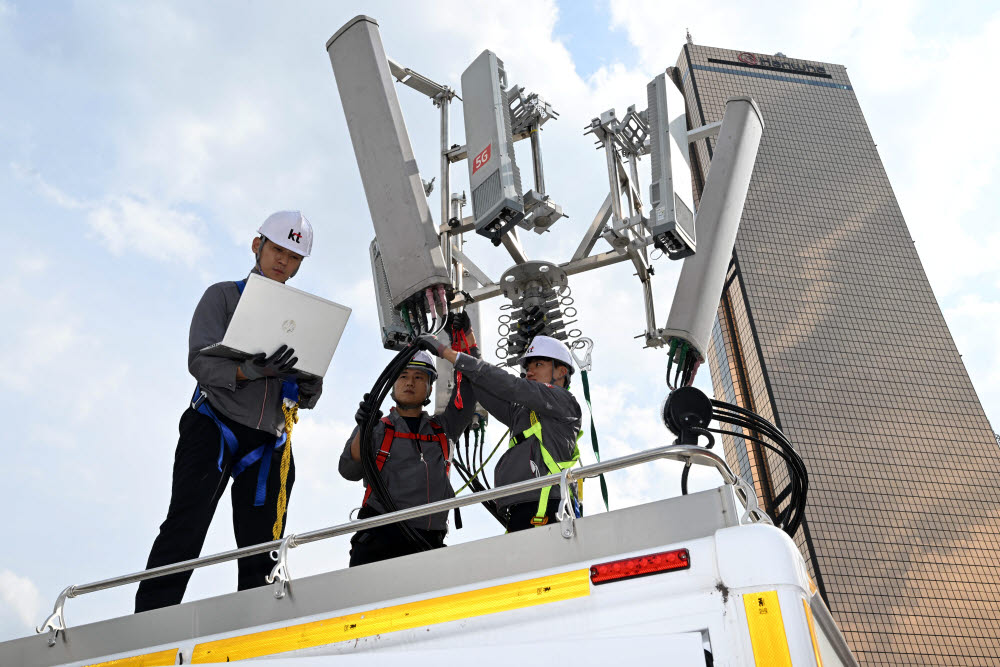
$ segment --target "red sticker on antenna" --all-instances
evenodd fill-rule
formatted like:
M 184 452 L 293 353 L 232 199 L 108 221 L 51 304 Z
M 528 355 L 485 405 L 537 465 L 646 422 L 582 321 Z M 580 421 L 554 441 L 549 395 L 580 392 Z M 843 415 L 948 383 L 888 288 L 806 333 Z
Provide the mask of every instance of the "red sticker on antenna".
M 491 156 L 491 144 L 490 144 L 474 158 L 473 165 L 473 175 L 480 168 L 488 162 Z

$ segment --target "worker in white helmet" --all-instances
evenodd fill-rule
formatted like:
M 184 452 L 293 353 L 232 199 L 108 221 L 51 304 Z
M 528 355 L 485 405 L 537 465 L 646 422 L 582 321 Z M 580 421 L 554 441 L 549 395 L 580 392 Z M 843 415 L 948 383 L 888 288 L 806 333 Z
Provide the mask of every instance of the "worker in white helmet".
M 234 480 L 231 491 L 234 530 L 237 546 L 243 547 L 283 537 L 287 503 L 296 476 L 290 446 L 285 448 L 286 434 L 283 398 L 288 398 L 302 408 L 313 408 L 322 391 L 321 379 L 297 379 L 292 371 L 297 361 L 294 350 L 282 345 L 270 355 L 263 354 L 241 361 L 203 354 L 199 351 L 222 340 L 246 284 L 246 279 L 216 283 L 206 290 L 194 312 L 190 328 L 188 368 L 198 383 L 191 404 L 181 417 L 169 507 L 147 560 L 147 569 L 198 557 L 218 502 L 231 475 Z M 251 272 L 281 283 L 294 276 L 304 258 L 310 255 L 314 235 L 310 223 L 299 211 L 280 211 L 266 218 L 251 246 L 255 261 Z M 136 595 L 136 612 L 181 603 L 191 571 L 141 582 Z M 262 586 L 273 565 L 267 553 L 238 560 L 238 589 Z
M 572 357 L 566 345 L 557 339 L 542 335 L 535 336 L 520 359 L 522 374 L 520 378 L 481 360 L 477 355 L 458 352 L 443 344 L 433 336 L 425 335 L 420 338 L 423 347 L 452 363 L 474 387 L 478 402 L 493 416 L 508 427 L 513 435 L 508 444 L 508 449 L 499 460 L 494 471 L 494 480 L 497 487 L 545 475 L 556 475 L 579 462 L 578 441 L 581 435 L 582 409 L 568 387 L 574 370 Z M 500 516 L 505 518 L 508 533 L 546 524 L 555 519 L 560 497 L 558 478 L 553 478 L 553 486 L 496 500 Z
M 437 376 L 433 358 L 426 351 L 418 351 L 395 380 L 391 395 L 395 405 L 388 416 L 377 420 L 366 445 L 376 452 L 375 463 L 387 491 L 397 511 L 454 497 L 454 491 L 450 482 L 451 456 L 459 438 L 469 426 L 474 416 L 476 400 L 469 382 L 458 381 L 445 409 L 432 417 L 423 409 L 430 401 Z M 406 521 L 410 536 L 397 523 L 359 531 L 351 539 L 350 566 L 361 565 L 443 546 L 448 527 L 446 511 Z M 346 480 L 355 481 L 364 479 L 360 428 L 377 409 L 365 394 L 355 418 L 358 425 L 348 439 L 339 461 L 339 472 Z M 385 513 L 387 509 L 366 479 L 366 488 L 358 518 L 365 519 Z

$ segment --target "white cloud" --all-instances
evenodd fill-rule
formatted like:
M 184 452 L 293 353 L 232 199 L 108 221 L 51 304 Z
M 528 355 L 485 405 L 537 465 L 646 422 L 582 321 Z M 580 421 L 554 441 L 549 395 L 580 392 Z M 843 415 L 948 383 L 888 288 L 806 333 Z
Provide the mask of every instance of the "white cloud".
M 43 602 L 38 588 L 31 579 L 18 575 L 7 569 L 2 569 L 0 573 L 0 599 L 8 609 L 12 610 L 24 625 L 25 629 L 33 627 L 41 621 L 40 613 L 43 607 Z
M 207 244 L 199 237 L 204 226 L 198 216 L 168 208 L 130 196 L 111 198 L 91 208 L 86 219 L 91 228 L 114 255 L 138 253 L 162 261 L 173 261 L 192 267 L 208 256 Z
M 932 284 L 939 298 L 979 288 L 974 282 L 984 275 L 1000 276 L 1000 232 L 996 224 L 997 177 L 1000 172 L 1000 129 L 988 122 L 975 125 L 975 141 L 968 141 L 950 131 L 957 99 L 967 109 L 988 109 L 1000 106 L 1000 92 L 993 86 L 981 85 L 981 71 L 967 63 L 989 62 L 1000 39 L 1000 17 L 999 13 L 975 34 L 950 42 L 940 58 L 930 59 L 925 70 L 929 78 L 904 101 L 906 112 L 900 118 L 904 135 L 898 143 L 895 136 L 888 153 L 901 178 L 894 178 L 901 205 Z
M 206 244 L 200 237 L 204 230 L 204 224 L 198 216 L 166 205 L 130 195 L 112 195 L 100 201 L 86 201 L 70 195 L 46 180 L 39 171 L 11 162 L 11 170 L 23 180 L 31 184 L 36 191 L 46 199 L 68 211 L 80 211 L 86 223 L 110 252 L 116 255 L 127 253 L 144 255 L 163 262 L 175 262 L 192 267 L 208 255 Z
M 37 255 L 32 257 L 18 258 L 16 265 L 18 274 L 40 274 L 51 266 L 51 261 L 46 257 Z
M 46 181 L 40 173 L 36 170 L 12 161 L 9 165 L 12 172 L 22 181 L 30 184 L 40 195 L 61 207 L 65 209 L 76 210 L 88 208 L 87 204 L 55 187 Z

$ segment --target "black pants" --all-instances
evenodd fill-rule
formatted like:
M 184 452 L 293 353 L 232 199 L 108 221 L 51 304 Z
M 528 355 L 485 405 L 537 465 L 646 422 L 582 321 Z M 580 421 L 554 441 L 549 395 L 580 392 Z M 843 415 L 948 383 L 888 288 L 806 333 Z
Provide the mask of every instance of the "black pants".
M 351 538 L 350 567 L 416 553 L 423 550 L 421 545 L 411 542 L 402 531 L 400 526 L 393 524 L 360 531 Z M 411 528 L 413 532 L 424 538 L 432 548 L 442 548 L 446 530 L 426 530 Z M 359 519 L 370 518 L 378 514 L 365 507 L 358 514 Z
M 217 425 L 208 417 L 188 407 L 180 419 L 180 435 L 175 455 L 171 496 L 167 515 L 154 542 L 146 565 L 147 569 L 195 558 L 199 556 L 217 505 L 226 488 L 232 466 L 248 453 L 263 444 L 274 441 L 274 435 L 221 418 L 233 431 L 239 442 L 238 452 L 232 456 L 226 450 L 221 473 L 218 468 L 220 434 Z M 282 448 L 274 451 L 267 481 L 266 503 L 259 507 L 254 506 L 260 462 L 251 465 L 234 480 L 231 491 L 235 539 L 239 548 L 277 539 L 273 533 L 277 517 Z M 136 595 L 136 613 L 180 603 L 192 572 L 188 571 L 141 582 Z M 238 590 L 263 586 L 274 564 L 266 553 L 239 559 L 238 564 Z M 290 496 L 295 477 L 293 457 L 286 481 L 286 501 Z M 279 538 L 283 536 L 286 518 L 282 516 Z
M 531 521 L 534 517 L 538 509 L 538 501 L 526 503 L 519 503 L 512 505 L 507 508 L 507 521 L 506 528 L 508 533 L 528 529 L 534 527 Z M 557 499 L 549 499 L 546 513 L 547 523 L 552 523 L 557 522 L 556 515 L 560 501 Z

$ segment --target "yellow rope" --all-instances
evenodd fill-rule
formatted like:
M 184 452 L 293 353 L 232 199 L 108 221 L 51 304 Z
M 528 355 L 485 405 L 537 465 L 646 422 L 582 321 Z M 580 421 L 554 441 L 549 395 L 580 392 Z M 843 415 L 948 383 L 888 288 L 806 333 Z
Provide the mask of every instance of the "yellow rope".
M 287 508 L 287 493 L 286 484 L 291 462 L 291 447 L 292 443 L 291 436 L 294 423 L 298 422 L 298 403 L 290 407 L 283 403 L 282 407 L 285 423 L 286 440 L 280 466 L 280 491 L 277 499 L 276 518 L 273 528 L 273 539 L 278 541 L 282 536 L 284 519 Z

